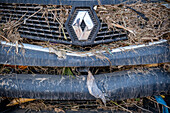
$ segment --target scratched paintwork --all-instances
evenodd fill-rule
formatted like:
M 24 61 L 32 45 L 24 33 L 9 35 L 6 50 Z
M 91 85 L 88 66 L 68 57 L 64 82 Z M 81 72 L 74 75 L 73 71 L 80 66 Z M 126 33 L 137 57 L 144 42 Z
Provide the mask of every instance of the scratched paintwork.
M 95 98 L 91 95 L 89 93 L 86 83 L 86 77 L 88 77 L 84 75 L 73 78 L 69 76 L 53 75 L 31 75 L 25 74 L 27 75 L 8 75 L 4 76 L 0 75 L 0 96 L 16 97 L 31 98 L 53 99 L 64 100 L 94 100 Z M 147 96 L 158 95 L 161 93 L 165 93 L 166 95 L 170 89 L 170 73 L 164 71 L 158 68 L 148 68 L 150 69 L 136 70 L 129 70 L 118 72 L 117 72 L 106 74 L 95 75 L 95 80 L 97 85 L 102 92 L 105 93 L 106 99 L 109 100 L 109 99 L 118 100 L 130 98 L 135 98 Z M 142 71 L 143 73 L 140 72 Z
M 47 52 L 32 50 L 28 49 L 24 49 L 25 52 L 23 53 L 21 48 L 19 48 L 19 52 L 17 55 L 15 51 L 16 49 L 17 48 L 10 46 L 5 47 L 7 46 L 0 45 L 0 64 L 22 65 L 33 66 L 48 66 L 67 67 L 89 67 L 96 66 L 94 67 L 103 66 L 110 66 L 129 65 L 139 65 L 144 64 L 161 63 L 170 62 L 170 50 L 169 45 L 166 41 L 162 43 L 149 46 L 145 46 L 138 48 L 131 49 L 124 51 L 113 52 L 112 54 L 106 53 L 102 53 L 105 58 L 103 59 L 98 58 L 95 56 L 86 56 L 80 57 L 82 56 L 76 56 L 66 55 L 63 59 L 58 57 L 54 54 L 49 53 Z M 10 48 L 10 52 L 8 54 L 7 52 Z

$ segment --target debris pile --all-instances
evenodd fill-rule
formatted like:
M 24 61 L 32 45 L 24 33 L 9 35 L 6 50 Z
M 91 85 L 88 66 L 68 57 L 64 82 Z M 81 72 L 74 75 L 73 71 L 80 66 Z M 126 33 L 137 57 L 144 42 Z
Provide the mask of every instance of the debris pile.
M 38 41 L 24 38 L 23 36 L 21 39 L 19 32 L 17 31 L 21 24 L 26 23 L 28 19 L 34 16 L 38 13 L 42 13 L 42 18 L 46 18 L 45 19 L 48 25 L 48 19 L 47 17 L 50 13 L 53 17 L 53 20 L 59 23 L 60 27 L 59 30 L 63 32 L 65 40 L 67 38 L 64 32 L 65 32 L 63 28 L 64 24 L 66 21 L 70 11 L 71 7 L 72 6 L 63 6 L 49 5 L 41 7 L 39 5 L 39 10 L 38 10 L 34 13 L 28 17 L 25 13 L 22 17 L 17 20 L 8 20 L 8 22 L 1 24 L 0 35 L 1 40 L 6 40 L 4 41 L 15 43 L 17 47 L 18 44 L 27 43 L 39 45 L 44 47 L 51 48 L 56 55 L 60 57 L 65 57 L 65 52 L 76 52 L 77 54 L 81 54 L 82 52 L 80 51 L 90 51 L 94 53 L 99 50 L 106 50 L 121 47 L 131 45 L 141 44 L 145 44 L 149 42 L 157 41 L 161 39 L 170 39 L 169 23 L 169 9 L 160 3 L 134 3 L 136 4 L 123 5 L 125 4 L 113 5 L 103 5 L 95 6 L 94 8 L 99 18 L 105 23 L 107 23 L 109 29 L 113 29 L 114 30 L 120 28 L 125 30 L 128 34 L 128 40 L 124 41 L 119 41 L 108 44 L 102 44 L 92 47 L 80 48 L 82 47 L 77 47 L 70 45 L 64 46 L 66 45 L 62 44 L 51 43 L 47 41 Z
M 149 42 L 157 41 L 161 39 L 167 37 L 165 38 L 169 37 L 170 30 L 169 28 L 170 24 L 169 17 L 170 14 L 169 9 L 160 3 L 134 3 L 136 4 L 125 5 L 121 4 L 117 5 L 111 5 L 97 6 L 96 9 L 97 14 L 100 19 L 106 23 L 107 23 L 108 27 L 111 29 L 121 28 L 129 32 L 128 37 L 129 38 L 128 43 L 131 44 L 139 44 Z
M 36 100 L 28 102 L 26 102 L 20 101 L 19 108 L 25 110 L 25 112 L 43 112 L 43 111 L 64 113 L 69 111 L 70 112 L 80 112 L 84 111 L 90 112 L 88 111 L 101 112 L 105 111 L 110 112 L 131 112 L 129 113 L 138 112 L 145 112 L 152 113 L 153 111 L 152 109 L 147 107 L 148 106 L 143 104 L 146 104 L 148 102 L 152 102 L 155 106 L 155 111 L 159 111 L 160 109 L 159 105 L 162 105 L 158 103 L 157 103 L 155 99 L 152 97 L 148 97 L 144 98 L 128 99 L 127 100 L 119 101 L 111 101 L 113 100 L 106 102 L 107 106 L 103 106 L 101 101 L 100 100 L 92 101 L 68 101 L 44 100 Z M 22 97 L 21 99 L 17 99 L 19 100 L 23 100 Z M 165 96 L 163 95 L 162 95 L 160 96 Z M 14 100 L 16 100 L 15 98 Z
M 21 16 L 15 13 L 17 12 L 14 11 L 13 13 L 11 10 L 10 15 L 6 14 L 6 12 L 0 14 L 0 39 L 9 42 L 15 43 L 19 41 L 20 42 L 24 43 L 24 37 L 21 38 L 19 33 L 18 30 L 20 27 L 21 26 L 26 24 L 28 20 L 32 19 L 34 17 L 41 15 L 41 19 L 44 19 L 47 24 L 49 27 L 50 30 L 50 25 L 49 23 L 48 16 L 51 16 L 53 21 L 59 23 L 59 31 L 60 31 L 64 33 L 64 38 L 67 39 L 67 38 L 64 32 L 64 24 L 66 21 L 68 16 L 71 9 L 71 6 L 53 5 L 47 5 L 41 6 L 43 5 L 37 5 L 36 7 L 35 5 L 34 11 L 26 11 L 24 10 Z M 12 4 L 11 6 L 14 10 L 17 10 L 17 8 L 20 8 L 20 4 Z M 2 20 L 2 19 L 4 15 L 6 15 L 5 18 L 7 20 Z M 0 12 L 2 11 L 4 10 L 0 10 Z M 5 11 L 7 10 L 5 9 L 4 9 Z M 21 6 L 22 8 L 22 5 Z

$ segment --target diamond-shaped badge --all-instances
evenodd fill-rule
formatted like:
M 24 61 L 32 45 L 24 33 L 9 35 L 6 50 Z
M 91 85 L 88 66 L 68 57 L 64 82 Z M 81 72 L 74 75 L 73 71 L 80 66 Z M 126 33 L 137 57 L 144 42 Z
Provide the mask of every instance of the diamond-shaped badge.
M 96 37 L 100 27 L 100 22 L 94 10 L 93 11 L 93 7 L 83 7 L 77 6 L 79 7 L 73 7 L 73 8 L 65 24 L 65 26 L 70 37 L 72 42 L 72 44 L 77 45 L 86 46 L 84 45 L 89 45 L 93 43 Z
M 72 24 L 72 26 L 78 38 L 78 40 L 87 40 L 94 26 L 93 22 L 88 12 L 89 11 L 78 11 L 77 15 Z

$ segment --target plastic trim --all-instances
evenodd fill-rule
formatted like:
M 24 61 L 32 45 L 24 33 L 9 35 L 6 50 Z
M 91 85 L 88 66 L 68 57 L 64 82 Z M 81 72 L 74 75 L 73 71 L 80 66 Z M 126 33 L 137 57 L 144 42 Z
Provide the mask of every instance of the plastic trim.
M 89 94 L 86 83 L 86 77 L 88 77 L 83 75 L 81 76 L 76 76 L 76 78 L 72 78 L 71 76 L 51 75 L 31 75 L 25 74 L 27 75 L 0 75 L 0 96 L 5 97 L 29 98 L 44 99 L 68 100 L 92 100 L 96 99 L 93 96 Z M 136 98 L 155 95 L 165 94 L 169 93 L 170 89 L 170 73 L 162 70 L 158 68 L 148 68 L 150 69 L 134 70 L 128 70 L 124 71 L 105 74 L 95 75 L 95 81 L 99 89 L 104 93 L 105 93 L 107 100 L 119 100 L 131 98 Z
M 162 41 L 151 43 L 147 45 L 130 46 L 114 49 L 112 50 L 108 53 L 104 51 L 98 51 L 94 53 L 89 52 L 80 54 L 76 53 L 66 53 L 65 58 L 61 58 L 54 54 L 53 50 L 50 47 L 50 49 L 39 46 L 24 44 L 23 43 L 24 47 L 23 48 L 20 44 L 18 47 L 19 52 L 17 54 L 15 44 L 14 45 L 10 43 L 1 42 L 0 49 L 0 64 L 20 65 L 35 66 L 47 66 L 68 67 L 91 67 L 96 66 L 94 67 L 103 66 L 108 66 L 129 65 L 139 65 L 144 64 L 161 63 L 170 62 L 170 50 L 169 45 L 166 40 L 162 40 Z M 98 58 L 95 54 L 99 55 Z

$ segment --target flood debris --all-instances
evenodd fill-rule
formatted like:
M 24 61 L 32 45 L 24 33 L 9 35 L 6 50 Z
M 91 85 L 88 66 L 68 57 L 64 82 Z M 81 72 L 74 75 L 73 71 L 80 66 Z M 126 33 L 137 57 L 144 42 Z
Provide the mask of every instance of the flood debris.
M 129 38 L 128 40 L 129 44 L 141 44 L 145 43 L 149 41 L 153 42 L 153 41 L 165 38 L 164 35 L 167 34 L 169 35 L 170 32 L 169 27 L 169 9 L 160 3 L 142 3 L 138 2 L 134 4 L 129 4 L 123 5 L 125 4 L 113 5 L 107 5 L 97 6 L 96 11 L 99 18 L 107 24 L 109 28 L 115 30 L 113 29 L 121 28 L 129 32 L 128 37 Z
M 69 75 L 71 77 L 75 78 L 77 76 L 83 75 L 87 75 L 87 73 L 81 72 L 80 68 L 78 67 L 57 67 L 39 66 L 25 66 L 7 65 L 0 65 L 0 71 L 1 75 L 14 74 L 41 74 L 58 75 Z M 90 70 L 91 70 L 92 75 L 102 74 L 107 73 L 117 72 L 125 70 L 129 70 L 134 69 L 141 70 L 141 73 L 143 69 L 148 68 L 152 69 L 152 67 L 155 67 L 162 68 L 167 71 L 170 72 L 170 64 L 168 63 L 161 63 L 159 64 L 155 64 L 137 65 L 131 65 L 127 66 L 123 65 L 117 66 L 99 67 L 91 67 L 87 69 Z
M 164 65 L 163 63 L 163 67 L 166 71 L 170 72 L 170 63 L 165 63 Z
M 22 98 L 15 98 L 17 99 L 13 99 L 7 106 L 14 106 L 18 104 L 26 103 L 27 102 L 34 101 L 36 99 L 32 99 Z
M 39 13 L 42 13 L 42 17 L 40 18 L 45 18 L 50 30 L 50 28 L 48 20 L 49 13 L 53 14 L 53 18 L 54 22 L 56 21 L 60 24 L 59 27 L 59 32 L 61 29 L 64 35 L 64 38 L 67 39 L 65 32 L 63 27 L 65 22 L 66 21 L 70 11 L 71 7 L 72 6 L 66 6 L 50 5 L 46 5 L 44 6 L 37 6 L 38 10 L 31 14 L 32 15 L 28 15 L 26 14 L 30 12 L 27 12 L 20 17 L 16 17 L 19 19 L 13 19 L 13 18 L 11 15 L 10 18 L 5 21 L 7 22 L 1 23 L 0 24 L 0 38 L 1 42 L 3 40 L 9 43 L 10 42 L 16 45 L 16 53 L 18 53 L 18 45 L 26 42 L 27 43 L 32 44 L 32 40 L 31 42 L 29 39 L 28 43 L 25 38 L 20 36 L 20 34 L 18 30 L 19 29 L 21 25 L 25 25 L 29 19 L 35 16 Z M 48 45 L 47 49 L 48 47 L 50 49 L 50 53 L 56 54 L 58 57 L 63 58 L 65 57 L 64 52 L 61 48 L 61 50 L 56 49 L 56 47 L 51 46 L 51 43 L 45 42 L 43 41 L 41 45 L 41 40 L 36 42 L 40 42 L 40 43 L 36 43 L 39 45 L 44 46 L 42 45 L 44 44 Z M 4 15 L 0 15 L 0 21 L 2 16 Z M 34 40 L 33 42 L 35 42 L 37 41 Z M 12 15 L 12 11 L 11 14 Z
M 134 11 L 135 12 L 144 19 L 144 20 L 149 21 L 149 20 L 144 14 L 139 12 L 132 8 L 128 6 L 126 7 Z
M 165 39 L 169 40 L 170 35 L 169 24 L 169 8 L 165 7 L 163 3 L 142 3 L 138 2 L 134 4 L 130 4 L 108 5 L 101 5 L 99 1 L 99 5 L 94 7 L 95 10 L 100 20 L 107 24 L 109 29 L 117 30 L 121 32 L 119 29 L 124 29 L 128 34 L 128 40 L 122 41 L 118 41 L 107 44 L 102 44 L 92 47 L 91 46 L 87 47 L 76 47 L 72 45 L 68 45 L 52 43 L 48 41 L 39 41 L 35 40 L 27 39 L 23 37 L 20 37 L 18 30 L 21 24 L 23 24 L 27 22 L 27 20 L 34 16 L 38 13 L 42 13 L 42 18 L 44 18 L 48 26 L 48 15 L 51 14 L 54 22 L 56 22 L 60 24 L 59 31 L 61 31 L 64 35 L 65 40 L 69 37 L 66 37 L 65 32 L 63 29 L 65 23 L 68 17 L 70 10 L 73 7 L 69 6 L 62 6 L 53 5 L 37 6 L 38 9 L 32 14 L 31 15 L 27 17 L 25 12 L 22 17 L 17 20 L 12 20 L 12 18 L 10 19 L 5 23 L 1 23 L 0 36 L 1 40 L 6 40 L 4 41 L 15 43 L 17 52 L 18 52 L 18 44 L 26 43 L 38 45 L 48 48 L 52 51 L 51 53 L 55 54 L 60 58 L 65 58 L 65 52 L 69 52 L 70 53 L 75 52 L 78 54 L 83 54 L 82 49 L 85 53 L 85 51 L 90 51 L 93 53 L 97 51 L 99 51 L 99 52 L 103 50 L 107 51 L 109 54 L 109 50 L 113 49 L 114 48 L 122 47 L 131 45 L 144 44 L 148 44 L 148 42 L 150 42 L 157 41 L 161 39 Z M 148 18 L 148 20 L 145 19 Z M 50 25 L 49 28 L 50 30 Z
M 18 21 L 10 20 L 9 22 L 2 24 L 0 31 L 0 37 L 6 41 L 8 42 L 12 42 L 12 43 L 16 44 L 16 53 L 18 53 L 18 44 L 20 44 L 22 39 L 20 36 L 19 32 L 18 31 L 18 27 L 20 23 L 19 19 Z
M 51 47 L 49 47 L 49 53 L 53 53 L 59 57 L 57 58 L 61 58 L 66 59 L 66 53 L 63 51 L 58 51 Z
M 130 99 L 119 101 L 107 101 L 107 106 L 102 106 L 100 101 L 96 100 L 97 101 L 68 101 L 50 100 L 38 100 L 32 101 L 25 103 L 20 104 L 19 107 L 19 108 L 24 110 L 27 112 L 35 111 L 58 112 L 62 113 L 69 112 L 75 112 L 73 111 L 79 112 L 83 111 L 83 112 L 87 111 L 87 112 L 91 111 L 98 112 L 102 112 L 106 111 L 111 112 L 132 112 L 144 112 L 151 113 L 155 112 L 144 106 L 146 105 L 143 104 L 147 104 L 143 101 L 146 101 L 146 98 L 136 98 L 134 99 Z M 155 106 L 156 108 L 154 109 L 159 109 L 156 111 L 161 111 L 161 108 L 156 105 L 157 103 L 154 98 L 150 97 L 146 97 L 150 99 L 151 98 L 153 103 L 157 106 Z
M 61 107 L 60 109 L 57 105 L 51 104 L 46 104 L 44 100 L 37 100 L 33 102 L 24 103 L 20 105 L 21 108 L 26 110 L 27 111 L 33 111 L 31 110 L 36 111 L 46 111 L 44 110 L 58 113 L 65 113 L 65 112 Z
M 111 101 L 112 103 L 126 111 L 130 113 L 134 113 L 133 112 L 125 108 L 113 101 Z
M 98 87 L 95 81 L 95 79 L 91 72 L 89 71 L 88 70 L 87 82 L 87 86 L 90 94 L 94 96 L 96 98 L 98 98 L 102 100 L 105 106 L 106 106 L 106 100 L 105 95 Z

